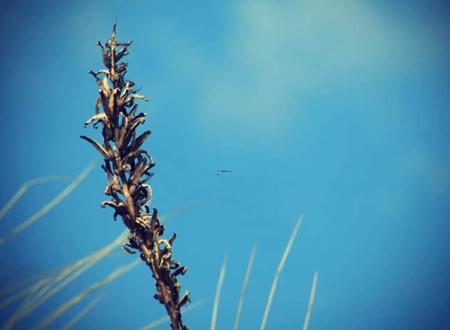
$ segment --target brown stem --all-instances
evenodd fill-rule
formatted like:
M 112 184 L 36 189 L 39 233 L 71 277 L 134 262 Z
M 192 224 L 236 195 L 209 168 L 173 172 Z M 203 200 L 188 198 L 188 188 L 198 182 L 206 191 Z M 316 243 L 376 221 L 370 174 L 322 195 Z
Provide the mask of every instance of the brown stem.
M 156 287 L 159 294 L 161 296 L 168 314 L 171 320 L 171 326 L 173 330 L 180 330 L 184 328 L 181 318 L 180 308 L 174 303 L 172 297 L 176 296 L 170 287 L 165 285 L 160 276 L 160 270 L 158 257 L 159 253 L 159 248 L 158 244 L 154 244 L 157 253 L 153 254 L 147 247 L 145 243 L 139 245 L 142 256 L 144 260 L 151 270 L 153 277 L 157 283 L 156 282 Z M 129 192 L 129 188 L 126 182 L 126 177 L 124 171 L 119 171 L 122 183 L 122 188 L 130 216 L 132 220 L 132 224 L 134 222 L 136 213 L 133 200 Z M 139 234 L 139 241 L 146 242 L 146 238 Z M 118 163 L 121 164 L 122 160 L 118 156 Z M 128 227 L 131 232 L 134 228 Z
M 160 279 L 157 264 L 152 256 L 152 254 L 148 248 L 143 244 L 141 244 L 140 248 L 145 259 L 147 264 L 149 265 L 152 271 L 153 277 L 156 280 L 157 284 L 156 283 L 157 290 L 162 298 L 163 298 L 165 307 L 171 321 L 171 326 L 173 330 L 178 330 L 183 329 L 183 325 L 181 321 L 181 314 L 179 310 L 174 305 L 172 299 L 172 293 L 169 287 L 165 286 Z

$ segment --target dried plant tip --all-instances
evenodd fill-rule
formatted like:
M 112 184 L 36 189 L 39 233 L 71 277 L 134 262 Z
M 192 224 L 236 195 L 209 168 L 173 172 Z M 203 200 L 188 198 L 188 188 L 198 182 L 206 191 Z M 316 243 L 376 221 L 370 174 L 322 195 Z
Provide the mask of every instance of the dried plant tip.
M 115 210 L 114 219 L 120 215 L 130 232 L 129 242 L 123 245 L 124 250 L 129 253 L 134 253 L 139 250 L 141 259 L 148 265 L 156 282 L 157 293 L 155 298 L 165 305 L 173 330 L 187 329 L 182 321 L 180 307 L 187 302 L 188 296 L 179 297 L 180 285 L 175 276 L 186 273 L 186 268 L 172 261 L 172 244 L 175 239 L 175 234 L 169 241 L 162 238 L 164 227 L 159 222 L 156 209 L 150 214 L 147 204 L 151 202 L 152 196 L 151 186 L 147 182 L 151 176 L 150 169 L 155 166 L 155 162 L 147 152 L 141 149 L 144 143 L 151 133 L 149 129 L 138 136 L 137 128 L 145 122 L 146 113 L 138 113 L 137 101 L 148 101 L 147 97 L 139 93 L 139 89 L 134 89 L 135 83 L 125 78 L 129 64 L 120 61 L 129 53 L 128 48 L 132 42 L 117 42 L 116 37 L 116 25 L 114 25 L 111 36 L 105 44 L 97 43 L 101 49 L 103 62 L 106 68 L 89 72 L 95 79 L 99 89 L 99 93 L 95 105 L 95 115 L 85 122 L 85 126 L 93 123 L 95 129 L 99 123 L 103 123 L 102 136 L 102 144 L 85 135 L 81 137 L 88 142 L 104 157 L 105 161 L 102 167 L 108 178 L 108 184 L 104 190 L 105 194 L 110 196 L 111 200 L 102 203 L 102 207 L 110 206 Z

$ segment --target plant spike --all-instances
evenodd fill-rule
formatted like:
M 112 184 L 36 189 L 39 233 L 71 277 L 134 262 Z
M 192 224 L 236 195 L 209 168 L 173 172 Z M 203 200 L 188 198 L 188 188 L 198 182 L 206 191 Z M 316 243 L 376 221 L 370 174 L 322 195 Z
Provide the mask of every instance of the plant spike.
M 85 126 L 93 123 L 95 127 L 102 124 L 102 144 L 86 136 L 81 137 L 94 146 L 104 159 L 103 169 L 108 176 L 108 183 L 104 191 L 112 199 L 102 203 L 102 207 L 110 206 L 115 210 L 114 217 L 121 216 L 124 223 L 129 230 L 128 241 L 125 246 L 128 252 L 139 251 L 141 259 L 149 266 L 156 284 L 156 290 L 155 299 L 164 305 L 171 321 L 171 329 L 176 330 L 188 330 L 182 321 L 181 307 L 190 301 L 188 293 L 180 295 L 180 284 L 176 277 L 184 274 L 187 269 L 172 259 L 172 246 L 174 239 L 168 240 L 162 238 L 164 227 L 158 218 L 158 211 L 154 208 L 151 214 L 146 204 L 150 202 L 152 195 L 151 187 L 145 182 L 152 176 L 150 169 L 156 164 L 147 152 L 141 149 L 143 143 L 150 136 L 150 131 L 146 131 L 140 135 L 135 134 L 137 127 L 143 123 L 146 113 L 137 113 L 137 101 L 147 101 L 147 98 L 134 89 L 135 83 L 125 78 L 127 63 L 120 63 L 120 60 L 128 54 L 128 48 L 132 42 L 121 43 L 116 40 L 116 24 L 114 24 L 112 34 L 105 44 L 97 42 L 102 52 L 102 59 L 106 69 L 89 72 L 95 79 L 99 88 L 99 95 L 95 104 L 95 114 L 85 122 Z

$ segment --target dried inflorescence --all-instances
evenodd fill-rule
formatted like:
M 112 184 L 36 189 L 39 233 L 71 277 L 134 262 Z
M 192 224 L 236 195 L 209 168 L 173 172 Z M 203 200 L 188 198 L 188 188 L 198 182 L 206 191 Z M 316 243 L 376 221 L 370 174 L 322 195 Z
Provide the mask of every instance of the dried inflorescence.
M 183 323 L 180 311 L 181 307 L 189 301 L 189 293 L 180 296 L 180 285 L 177 279 L 177 275 L 182 275 L 188 270 L 172 258 L 172 246 L 176 237 L 175 233 L 170 240 L 162 239 L 164 232 L 164 226 L 160 223 L 156 209 L 150 211 L 147 205 L 152 197 L 152 188 L 146 183 L 152 175 L 150 171 L 156 164 L 147 152 L 140 148 L 150 134 L 149 130 L 137 136 L 136 129 L 145 122 L 146 113 L 137 113 L 138 104 L 135 102 L 141 100 L 147 101 L 146 97 L 138 93 L 133 82 L 124 78 L 127 71 L 127 63 L 120 63 L 121 59 L 128 54 L 128 48 L 132 42 L 122 43 L 116 41 L 116 28 L 114 24 L 112 35 L 105 45 L 98 43 L 102 51 L 103 62 L 106 68 L 95 72 L 90 72 L 96 80 L 99 87 L 99 94 L 95 106 L 95 115 L 85 122 L 85 126 L 92 124 L 96 129 L 100 123 L 102 127 L 103 144 L 98 142 L 86 136 L 80 136 L 96 148 L 104 158 L 104 163 L 102 167 L 108 178 L 108 184 L 103 192 L 112 198 L 102 203 L 102 207 L 110 206 L 114 209 L 114 219 L 120 216 L 130 232 L 127 243 L 123 247 L 127 252 L 132 253 L 140 252 L 141 259 L 148 265 L 156 282 L 156 288 L 157 292 L 154 297 L 164 305 L 171 320 L 172 329 L 188 329 Z

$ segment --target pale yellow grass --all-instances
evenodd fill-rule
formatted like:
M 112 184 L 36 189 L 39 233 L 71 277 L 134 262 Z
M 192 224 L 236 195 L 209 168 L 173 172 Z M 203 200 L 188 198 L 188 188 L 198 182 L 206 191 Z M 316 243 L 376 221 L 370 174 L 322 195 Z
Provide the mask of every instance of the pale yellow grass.
M 7 322 L 11 328 L 31 313 L 57 293 L 80 276 L 99 261 L 104 258 L 125 241 L 127 232 L 123 231 L 117 238 L 102 248 L 79 260 L 65 267 L 55 275 L 51 275 L 43 277 L 34 284 L 1 303 L 0 306 L 12 303 L 24 296 L 28 297 L 23 302 L 9 318 Z
M 40 219 L 60 203 L 85 179 L 95 166 L 97 162 L 93 161 L 73 180 L 69 184 L 68 186 L 64 189 L 49 202 L 39 210 L 26 219 L 4 236 L 0 238 L 0 245 L 4 244 L 4 243 L 17 235 L 36 222 Z
M 241 315 L 243 307 L 244 300 L 248 285 L 253 265 L 256 252 L 256 244 L 255 244 L 252 249 L 247 268 L 240 296 L 235 320 L 233 329 L 236 330 L 238 329 Z
M 260 328 L 260 330 L 265 330 L 267 324 L 270 311 L 273 300 L 277 287 L 280 275 L 284 267 L 286 261 L 291 249 L 297 235 L 300 229 L 300 228 L 304 218 L 302 214 L 298 220 L 294 228 L 290 238 L 281 259 L 279 264 L 274 278 L 266 305 L 264 312 L 263 317 Z
M 63 326 L 62 325 L 61 330 L 68 330 L 72 328 L 84 317 L 99 303 L 103 296 L 99 295 L 95 298 L 88 304 L 83 308 L 73 317 Z
M 97 263 L 112 253 L 116 248 L 120 246 L 125 242 L 128 230 L 124 230 L 121 234 L 117 236 L 114 240 L 105 246 L 89 255 L 78 260 L 66 266 L 57 273 L 43 277 L 38 280 L 32 285 L 21 290 L 15 294 L 0 302 L 0 308 L 5 307 L 24 298 L 26 298 L 10 317 L 7 322 L 13 326 L 26 317 L 60 291 L 79 277 Z M 181 213 L 193 207 L 197 206 L 198 203 L 192 203 L 181 207 L 168 214 L 161 217 L 161 222 L 166 221 L 172 217 Z
M 43 177 L 37 178 L 27 181 L 19 187 L 19 188 L 14 194 L 0 210 L 0 220 L 4 218 L 5 216 L 20 199 L 32 186 L 43 184 L 53 181 L 64 181 L 69 179 L 65 176 L 47 176 Z
M 141 260 L 137 259 L 127 265 L 118 268 L 112 272 L 102 279 L 98 281 L 61 305 L 50 314 L 46 317 L 37 323 L 32 329 L 35 330 L 45 329 L 68 310 L 95 292 L 108 284 L 131 270 L 140 264 L 141 264 Z
M 219 307 L 220 302 L 221 292 L 226 272 L 227 262 L 227 257 L 225 257 L 222 265 L 217 285 L 213 307 L 211 320 L 211 324 L 210 328 L 211 330 L 215 330 L 216 329 L 216 325 Z
M 309 324 L 311 317 L 315 298 L 316 290 L 318 279 L 318 272 L 314 272 L 313 277 L 310 293 L 307 311 L 305 317 L 303 326 L 303 330 L 308 330 Z

